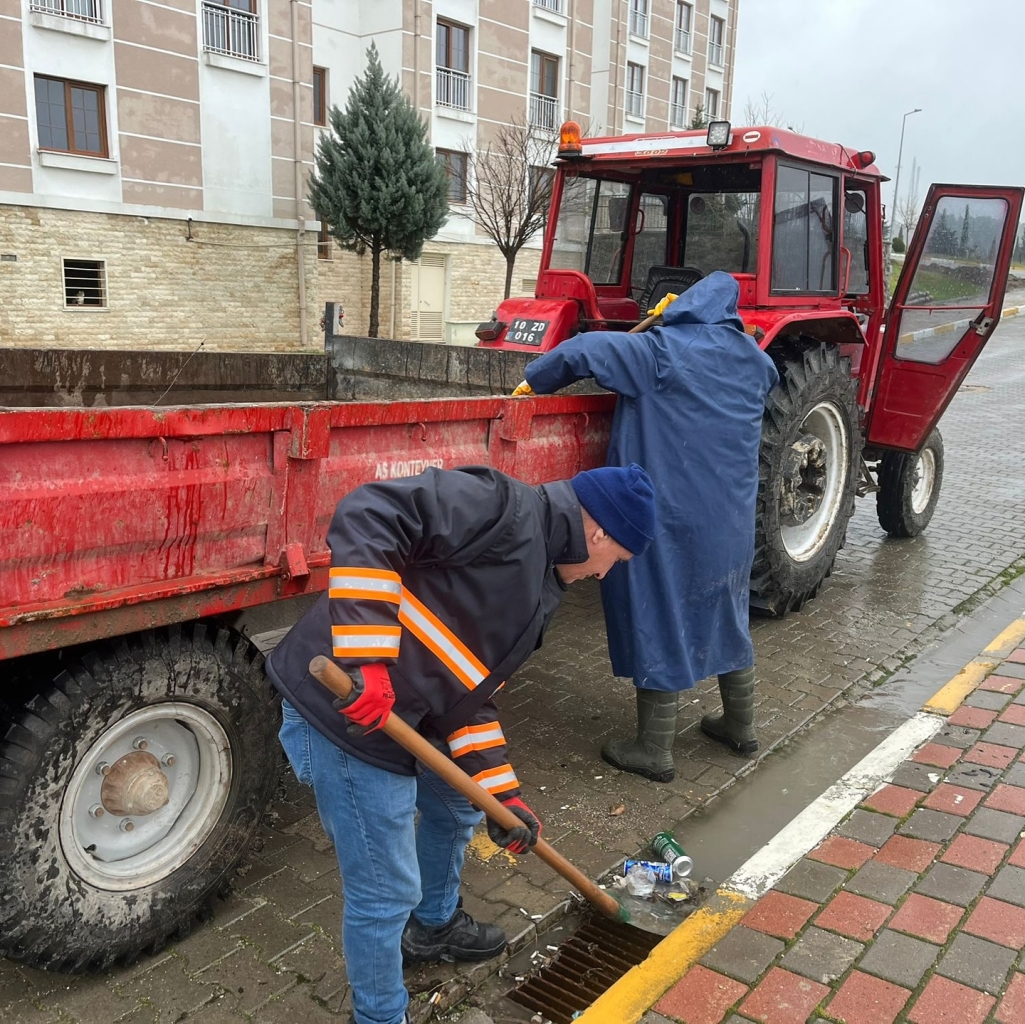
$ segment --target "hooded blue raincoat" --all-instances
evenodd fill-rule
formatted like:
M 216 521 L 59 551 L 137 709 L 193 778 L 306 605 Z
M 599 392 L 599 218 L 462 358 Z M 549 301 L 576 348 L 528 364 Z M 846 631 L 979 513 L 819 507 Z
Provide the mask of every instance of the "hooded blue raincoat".
M 753 559 L 759 449 L 765 396 L 779 379 L 772 361 L 745 332 L 737 311 L 739 288 L 732 276 L 716 271 L 693 285 L 663 312 L 663 325 L 643 333 L 595 332 L 578 335 L 528 365 L 525 378 L 536 393 L 551 393 L 585 376 L 618 395 L 607 459 L 609 465 L 641 464 L 655 484 L 657 517 L 655 539 L 645 554 L 615 566 L 601 583 L 611 663 L 615 676 L 632 677 L 637 687 L 667 691 L 689 689 L 706 676 L 747 668 L 755 663 L 748 618 L 750 572 Z

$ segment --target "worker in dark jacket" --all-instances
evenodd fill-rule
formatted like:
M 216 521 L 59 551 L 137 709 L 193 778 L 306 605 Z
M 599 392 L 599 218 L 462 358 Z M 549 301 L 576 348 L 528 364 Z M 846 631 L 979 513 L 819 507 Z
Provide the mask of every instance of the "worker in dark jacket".
M 737 313 L 738 284 L 731 275 L 714 271 L 662 309 L 663 324 L 641 333 L 599 332 L 578 334 L 527 366 L 526 382 L 535 393 L 549 393 L 587 376 L 618 395 L 607 459 L 612 466 L 638 461 L 650 471 L 656 488 L 657 528 L 654 543 L 645 555 L 613 570 L 601 583 L 612 669 L 616 676 L 632 677 L 636 688 L 638 725 L 636 738 L 610 740 L 601 753 L 612 766 L 665 783 L 675 774 L 672 749 L 676 728 L 678 693 L 710 675 L 717 674 L 724 713 L 702 718 L 702 732 L 744 754 L 758 749 L 753 723 L 754 653 L 749 628 L 749 579 L 753 559 L 759 449 L 765 397 L 779 379 L 772 360 L 744 330 Z
M 329 589 L 287 635 L 267 660 L 267 672 L 284 698 L 281 741 L 299 780 L 314 787 L 320 818 L 336 849 L 344 888 L 343 943 L 357 1024 L 402 1024 L 408 1000 L 402 977 L 403 962 L 489 959 L 502 951 L 507 940 L 499 927 L 473 921 L 459 906 L 459 887 L 465 847 L 482 815 L 434 773 L 418 769 L 413 757 L 377 728 L 390 711 L 448 752 L 455 763 L 514 812 L 524 825 L 508 831 L 488 821 L 492 841 L 517 853 L 525 853 L 541 832 L 540 822 L 522 800 L 492 695 L 538 646 L 569 582 L 604 574 L 614 565 L 644 551 L 654 533 L 654 499 L 650 480 L 639 466 L 597 469 L 536 489 L 490 468 L 431 469 L 417 477 L 363 485 L 340 501 L 327 534 L 332 557 Z M 355 681 L 354 696 L 342 704 L 308 672 L 309 662 L 317 655 L 331 656 Z

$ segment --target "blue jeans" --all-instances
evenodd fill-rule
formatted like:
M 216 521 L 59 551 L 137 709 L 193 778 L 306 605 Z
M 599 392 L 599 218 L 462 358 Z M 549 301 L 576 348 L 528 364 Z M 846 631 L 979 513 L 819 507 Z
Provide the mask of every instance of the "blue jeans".
M 313 787 L 322 824 L 334 844 L 341 872 L 344 898 L 342 940 L 357 1024 L 402 1024 L 408 1000 L 402 974 L 401 936 L 411 912 L 428 928 L 446 924 L 456 911 L 465 848 L 483 815 L 439 777 L 428 770 L 417 776 L 403 776 L 372 766 L 348 754 L 316 730 L 287 701 L 282 703 L 283 723 L 278 737 L 299 781 Z

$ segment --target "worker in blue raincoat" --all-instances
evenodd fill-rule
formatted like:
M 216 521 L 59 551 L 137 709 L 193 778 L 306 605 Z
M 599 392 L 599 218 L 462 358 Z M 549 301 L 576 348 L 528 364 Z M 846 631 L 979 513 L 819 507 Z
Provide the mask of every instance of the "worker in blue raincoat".
M 772 360 L 743 329 L 737 310 L 739 287 L 731 275 L 714 271 L 662 308 L 663 324 L 641 333 L 595 332 L 574 336 L 527 366 L 525 383 L 513 393 L 550 393 L 586 376 L 618 395 L 607 459 L 610 466 L 637 463 L 647 468 L 656 488 L 657 524 L 654 542 L 645 554 L 614 568 L 601 583 L 613 674 L 634 679 L 639 724 L 636 738 L 611 740 L 601 754 L 612 766 L 665 783 L 676 774 L 672 754 L 679 693 L 712 674 L 718 675 L 723 712 L 702 718 L 702 732 L 745 755 L 758 749 L 753 723 L 754 653 L 749 628 L 749 579 L 753 559 L 759 448 L 765 397 L 779 379 Z

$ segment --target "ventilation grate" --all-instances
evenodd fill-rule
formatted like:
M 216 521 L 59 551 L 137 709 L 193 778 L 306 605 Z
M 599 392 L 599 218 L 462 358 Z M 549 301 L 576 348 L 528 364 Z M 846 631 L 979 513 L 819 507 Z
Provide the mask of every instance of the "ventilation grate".
M 630 969 L 645 960 L 661 937 L 624 924 L 593 915 L 561 946 L 550 963 L 508 994 L 509 999 L 557 1024 L 571 1024 L 574 1016 L 584 1010 Z

